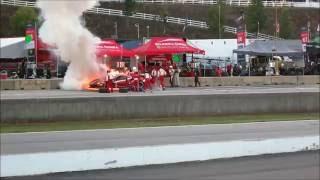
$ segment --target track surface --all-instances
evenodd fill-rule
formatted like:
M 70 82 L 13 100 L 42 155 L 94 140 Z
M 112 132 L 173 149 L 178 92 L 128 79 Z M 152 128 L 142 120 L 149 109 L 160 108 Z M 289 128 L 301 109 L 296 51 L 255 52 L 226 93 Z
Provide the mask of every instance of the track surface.
M 319 172 L 320 165 L 319 164 L 320 160 L 319 155 L 320 151 L 311 151 L 305 152 L 283 154 L 258 156 L 230 159 L 206 161 L 207 162 L 196 162 L 166 165 L 151 166 L 117 169 L 77 172 L 61 173 L 29 177 L 2 178 L 8 180 L 319 180 L 320 177 Z
M 209 142 L 239 140 L 250 140 L 276 138 L 310 136 L 315 135 L 319 135 L 319 120 L 310 120 L 306 121 L 295 121 L 279 122 L 257 123 L 229 124 L 184 126 L 168 127 L 144 128 L 110 129 L 108 130 L 92 130 L 56 132 L 25 133 L 9 134 L 1 134 L 1 151 L 2 155 L 7 154 L 14 154 L 73 150 L 110 148 L 123 147 L 158 145 L 193 143 Z
M 100 93 L 89 91 L 75 91 L 53 90 L 27 90 L 23 91 L 19 90 L 15 90 L 1 91 L 1 100 L 10 99 L 37 99 L 60 98 L 77 98 L 100 97 L 137 96 L 159 96 L 182 95 L 196 95 L 219 94 L 241 94 L 264 93 L 282 93 L 305 92 L 319 92 L 319 86 L 282 86 L 265 86 L 257 87 L 259 86 L 237 87 L 207 87 L 193 88 L 168 88 L 164 91 L 156 91 L 144 93 L 128 92 L 130 93 L 114 93 L 112 94 Z

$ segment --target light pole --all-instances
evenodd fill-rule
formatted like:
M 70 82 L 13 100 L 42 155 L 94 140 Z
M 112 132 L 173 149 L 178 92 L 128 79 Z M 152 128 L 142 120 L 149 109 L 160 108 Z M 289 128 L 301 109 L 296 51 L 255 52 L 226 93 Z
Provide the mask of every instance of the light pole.
M 137 27 L 137 37 L 139 40 L 140 35 L 139 28 L 139 23 L 137 23 L 136 22 L 135 27 Z
M 221 39 L 221 19 L 220 21 L 221 17 L 220 18 L 221 14 L 220 16 L 221 10 L 220 11 L 221 8 L 219 3 L 218 9 L 219 13 L 218 11 L 219 21 L 219 39 Z
M 118 39 L 118 31 L 117 22 L 114 22 L 115 34 L 115 35 Z
M 146 26 L 147 30 L 147 38 L 149 38 L 149 30 L 150 26 L 148 25 Z
M 259 20 L 257 23 L 258 26 L 257 31 L 257 39 L 259 35 L 260 25 Z

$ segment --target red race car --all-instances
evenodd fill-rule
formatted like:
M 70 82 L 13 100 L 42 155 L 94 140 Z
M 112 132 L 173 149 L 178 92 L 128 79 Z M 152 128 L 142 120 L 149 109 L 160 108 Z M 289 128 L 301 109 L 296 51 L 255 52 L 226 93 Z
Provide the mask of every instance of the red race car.
M 127 89 L 131 91 L 143 91 L 144 89 L 144 77 L 142 76 L 140 76 L 139 80 L 139 84 L 137 84 L 137 80 L 135 80 L 132 76 L 122 75 L 118 75 L 112 79 L 112 82 L 113 88 L 123 89 Z M 95 79 L 89 83 L 89 88 L 97 88 L 95 89 L 105 88 L 105 81 L 100 79 Z

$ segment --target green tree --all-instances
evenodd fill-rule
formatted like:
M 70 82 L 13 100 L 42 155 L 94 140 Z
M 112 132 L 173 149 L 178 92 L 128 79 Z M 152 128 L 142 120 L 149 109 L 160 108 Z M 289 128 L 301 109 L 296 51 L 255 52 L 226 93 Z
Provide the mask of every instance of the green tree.
M 246 14 L 246 21 L 245 19 L 247 26 L 247 31 L 252 32 L 257 32 L 264 28 L 266 24 L 267 18 L 264 7 L 262 3 L 262 0 L 251 0 L 252 4 L 248 7 Z
M 281 10 L 281 14 L 279 20 L 280 28 L 280 32 L 279 34 L 281 38 L 283 38 L 287 39 L 292 38 L 293 27 L 290 19 L 290 13 L 288 9 L 286 8 L 285 8 Z
M 209 8 L 208 15 L 208 19 L 209 19 L 208 23 L 210 31 L 212 32 L 220 38 L 222 38 L 221 37 L 223 33 L 223 28 L 225 20 L 224 17 L 224 8 L 223 2 L 222 4 L 220 0 L 218 3 L 218 5 L 212 6 Z
M 16 11 L 15 15 L 10 18 L 10 22 L 11 30 L 12 31 L 17 35 L 24 35 L 26 27 L 29 24 L 35 24 L 33 23 L 37 22 L 37 18 L 38 16 L 36 12 L 33 8 L 25 7 L 21 7 Z
M 132 15 L 136 8 L 136 4 L 135 0 L 125 0 L 125 15 L 130 16 Z

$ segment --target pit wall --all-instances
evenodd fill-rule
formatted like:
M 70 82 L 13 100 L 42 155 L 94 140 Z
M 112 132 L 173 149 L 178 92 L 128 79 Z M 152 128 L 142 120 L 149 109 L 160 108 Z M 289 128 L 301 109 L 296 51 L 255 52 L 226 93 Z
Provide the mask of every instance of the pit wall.
M 149 96 L 133 96 L 111 97 L 90 97 L 74 98 L 18 99 L 1 99 L 1 122 L 11 123 L 30 122 L 40 122 L 70 120 L 109 120 L 124 119 L 145 118 L 178 117 L 193 116 L 197 117 L 202 116 L 242 114 L 277 113 L 319 112 L 319 92 L 296 92 L 294 93 L 265 93 L 243 94 L 223 94 L 195 95 Z
M 320 84 L 320 75 L 309 75 L 307 76 L 263 76 L 241 77 L 203 77 L 199 78 L 202 86 L 245 86 L 252 85 L 250 86 L 261 85 L 311 85 Z M 1 80 L 0 83 L 1 90 L 30 90 L 53 89 L 59 89 L 59 83 L 62 82 L 62 79 L 49 79 L 51 80 L 43 79 L 17 79 L 19 80 L 13 79 L 6 80 Z M 194 78 L 190 77 L 180 77 L 180 83 L 181 87 L 185 87 L 194 86 Z M 166 86 L 170 85 L 168 79 L 166 79 Z

